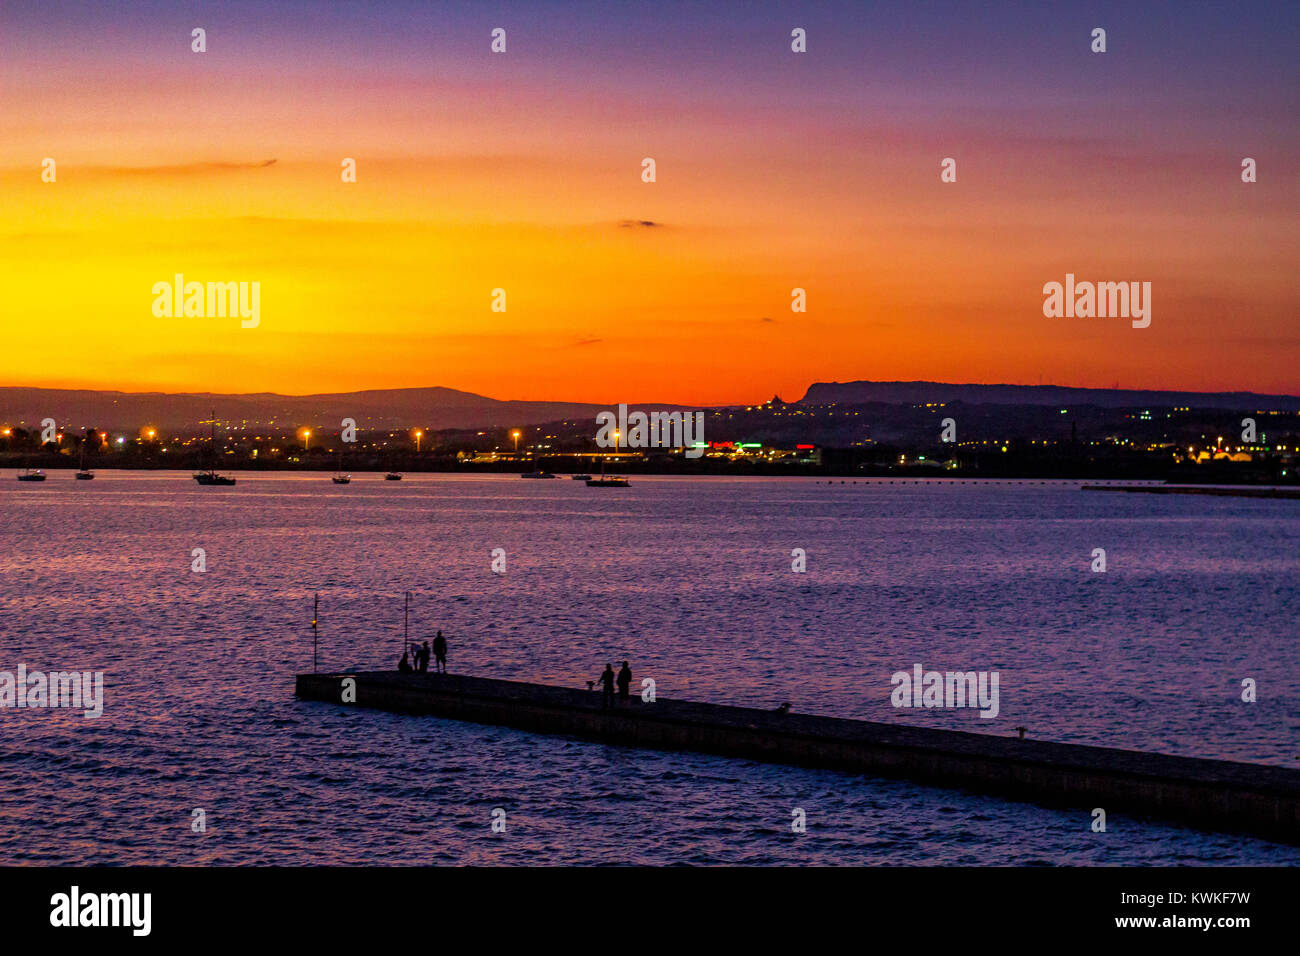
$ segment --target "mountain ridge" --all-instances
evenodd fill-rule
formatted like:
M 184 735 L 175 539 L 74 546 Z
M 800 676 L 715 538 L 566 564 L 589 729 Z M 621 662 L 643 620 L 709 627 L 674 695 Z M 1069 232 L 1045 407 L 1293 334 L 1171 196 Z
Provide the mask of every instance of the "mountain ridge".
M 345 417 L 354 418 L 361 429 L 422 427 L 432 430 L 462 428 L 525 426 L 582 417 L 594 419 L 598 411 L 617 408 L 617 403 L 607 404 L 555 401 L 504 400 L 440 386 L 288 395 L 270 392 L 228 394 L 209 392 L 136 392 L 90 389 L 58 389 L 0 385 L 0 421 L 30 425 L 46 417 L 72 427 L 135 428 L 146 424 L 168 430 L 193 428 L 215 414 L 218 421 L 302 426 L 334 426 Z M 684 409 L 688 407 L 663 403 L 642 403 L 634 406 L 649 409 Z
M 1097 388 L 1051 385 L 1032 385 L 953 383 L 922 381 L 881 382 L 860 380 L 851 382 L 819 382 L 811 384 L 803 397 L 793 404 L 808 405 L 850 405 L 875 403 L 908 404 L 963 402 L 970 404 L 1037 405 L 1092 405 L 1111 408 L 1151 405 L 1234 409 L 1263 409 L 1300 411 L 1300 396 L 1237 391 L 1225 392 L 1201 392 L 1174 390 Z
M 443 386 L 366 390 L 289 395 L 273 392 L 244 393 L 133 391 L 0 386 L 0 422 L 30 426 L 49 416 L 62 426 L 114 429 L 150 426 L 168 430 L 194 429 L 214 413 L 221 422 L 331 428 L 345 417 L 354 418 L 361 429 L 400 429 L 420 427 L 432 430 L 530 426 L 571 419 L 594 418 L 599 411 L 617 408 L 617 402 L 607 403 L 499 399 Z M 1018 406 L 1089 405 L 1105 408 L 1184 406 L 1215 409 L 1300 411 L 1300 396 L 1267 394 L 1246 391 L 1216 392 L 916 381 L 884 382 L 861 380 L 849 382 L 814 382 L 793 405 L 837 405 L 957 403 Z M 651 410 L 690 410 L 702 407 L 658 402 L 628 402 L 629 407 Z M 741 408 L 747 403 L 736 403 L 712 408 Z

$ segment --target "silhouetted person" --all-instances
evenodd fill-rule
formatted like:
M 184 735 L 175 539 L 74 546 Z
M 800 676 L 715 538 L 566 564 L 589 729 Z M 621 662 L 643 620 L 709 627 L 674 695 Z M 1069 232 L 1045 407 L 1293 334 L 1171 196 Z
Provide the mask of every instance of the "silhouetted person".
M 623 661 L 622 666 L 617 676 L 618 695 L 621 703 L 626 703 L 629 697 L 629 691 L 632 675 L 627 661 Z
M 405 649 L 398 666 L 399 672 L 404 673 L 409 673 L 412 671 L 412 667 L 410 663 L 408 654 Z
M 431 655 L 430 645 L 428 641 L 424 641 L 419 652 L 419 660 L 418 667 L 421 672 L 427 672 Z
M 436 659 L 436 671 L 442 673 L 446 673 L 447 651 L 447 642 L 439 629 L 433 643 L 433 652 Z
M 602 709 L 607 709 L 613 706 L 615 675 L 611 664 L 607 663 L 606 667 L 598 679 L 598 681 L 602 686 Z

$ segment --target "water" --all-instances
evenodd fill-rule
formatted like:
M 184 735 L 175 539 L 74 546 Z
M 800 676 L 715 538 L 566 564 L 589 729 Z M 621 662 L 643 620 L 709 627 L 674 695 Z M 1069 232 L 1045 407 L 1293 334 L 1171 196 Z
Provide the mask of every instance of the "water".
M 42 485 L 0 480 L 0 669 L 104 670 L 106 710 L 96 721 L 66 711 L 0 710 L 0 864 L 650 863 L 855 864 L 1300 863 L 1300 849 L 1112 815 L 1105 835 L 1090 832 L 1091 815 L 898 782 L 702 755 L 633 750 L 495 728 L 295 701 L 292 675 L 311 668 L 311 595 L 321 594 L 321 667 L 392 667 L 401 651 L 403 591 L 412 591 L 412 636 L 449 635 L 452 671 L 578 686 L 625 658 L 665 696 L 770 707 L 789 699 L 797 711 L 1008 734 L 1023 724 L 1033 737 L 1296 767 L 1300 696 L 1295 683 L 1300 507 L 1292 501 L 1079 492 L 1075 483 L 924 484 L 852 481 L 635 478 L 630 489 L 594 489 L 566 480 L 408 475 L 400 484 L 369 475 L 336 487 L 323 475 L 240 475 L 236 488 L 198 488 L 184 473 L 100 473 L 92 484 L 57 471 Z M 889 675 L 918 661 L 928 668 L 1000 671 L 1000 715 L 985 721 L 972 711 L 894 709 Z M 1258 703 L 1240 701 L 1242 677 L 1258 681 Z M 507 550 L 507 574 L 490 573 L 490 551 Z M 808 573 L 791 573 L 792 548 L 807 550 Z M 793 808 L 807 811 L 808 833 L 791 833 Z M 1090 572 L 1093 548 L 1106 548 L 1108 571 Z M 507 833 L 491 833 L 491 812 L 507 811 Z M 193 548 L 206 550 L 207 573 L 191 572 Z M 193 809 L 205 810 L 207 832 L 191 832 Z

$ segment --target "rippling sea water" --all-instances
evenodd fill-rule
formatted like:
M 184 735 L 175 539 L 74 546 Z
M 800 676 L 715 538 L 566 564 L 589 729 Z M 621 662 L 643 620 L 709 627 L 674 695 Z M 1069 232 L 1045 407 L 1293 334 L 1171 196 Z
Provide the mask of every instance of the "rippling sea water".
M 326 475 L 240 474 L 236 488 L 198 488 L 185 473 L 100 472 L 92 484 L 58 471 L 40 486 L 0 480 L 0 670 L 104 670 L 105 713 L 94 721 L 66 711 L 0 710 L 0 863 L 965 864 L 1300 863 L 1300 849 L 1111 814 L 1107 834 L 1091 833 L 1091 815 L 881 779 L 702 755 L 635 750 L 430 718 L 343 709 L 293 698 L 293 674 L 311 668 L 311 600 L 321 594 L 321 669 L 393 667 L 401 651 L 404 591 L 412 591 L 412 637 L 445 631 L 453 671 L 584 687 L 608 661 L 631 660 L 635 678 L 654 677 L 660 695 L 768 708 L 788 699 L 797 711 L 1008 734 L 1022 724 L 1033 737 L 1297 767 L 1300 693 L 1296 680 L 1300 507 L 1292 501 L 1080 492 L 1076 483 L 924 483 L 636 477 L 628 490 L 501 476 L 361 476 L 335 487 Z M 918 662 L 931 669 L 999 670 L 1002 712 L 992 721 L 967 711 L 893 709 L 889 675 Z M 807 810 L 808 833 L 790 833 L 791 808 Z M 1240 702 L 1241 678 L 1258 681 L 1259 702 Z M 506 548 L 507 574 L 490 573 L 489 553 Z M 791 573 L 791 549 L 807 550 L 808 573 Z M 508 811 L 506 834 L 489 832 L 494 807 Z M 192 548 L 206 549 L 208 572 L 191 572 Z M 1107 573 L 1088 569 L 1096 547 L 1107 549 Z M 207 832 L 190 832 L 192 809 L 205 809 Z

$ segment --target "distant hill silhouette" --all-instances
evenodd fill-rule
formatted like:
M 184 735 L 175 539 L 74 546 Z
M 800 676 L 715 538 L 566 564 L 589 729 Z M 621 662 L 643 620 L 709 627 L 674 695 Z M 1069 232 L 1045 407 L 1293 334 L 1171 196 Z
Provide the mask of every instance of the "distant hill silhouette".
M 844 383 L 813 383 L 796 405 L 855 405 L 872 403 L 911 404 L 962 402 L 970 404 L 1025 405 L 1091 405 L 1110 408 L 1148 406 L 1186 406 L 1195 408 L 1262 409 L 1300 411 L 1300 396 L 1268 395 L 1249 392 L 1196 392 L 1065 387 L 1056 385 L 956 384 L 920 381 L 906 382 L 857 381 Z
M 134 392 L 0 387 L 0 422 L 33 426 L 50 416 L 62 427 L 128 429 L 150 425 L 169 431 L 197 431 L 213 410 L 221 422 L 274 425 L 281 430 L 309 425 L 334 431 L 345 416 L 355 419 L 360 429 L 463 429 L 537 425 L 568 420 L 592 420 L 599 411 L 616 408 L 616 403 L 500 400 L 444 387 L 374 390 L 294 396 L 266 393 L 245 394 Z M 1153 406 L 1187 406 L 1206 409 L 1300 411 L 1300 397 L 1237 392 L 1218 393 L 1000 385 L 861 381 L 812 384 L 798 404 L 921 404 L 933 402 L 1020 406 L 1091 405 L 1106 408 Z M 688 406 L 654 402 L 628 402 L 631 407 L 643 409 L 688 410 Z
M 354 418 L 361 429 L 418 427 L 440 429 L 533 425 L 573 418 L 594 419 L 598 411 L 617 406 L 570 402 L 504 401 L 443 387 L 377 390 L 292 396 L 269 393 L 243 394 L 132 392 L 0 387 L 0 421 L 15 423 L 25 421 L 29 427 L 50 416 L 61 426 L 119 429 L 134 428 L 147 424 L 169 431 L 194 430 L 214 412 L 220 421 L 279 425 L 283 427 L 315 426 L 336 429 L 344 417 Z M 635 406 L 647 409 L 682 408 L 659 403 L 645 403 Z

